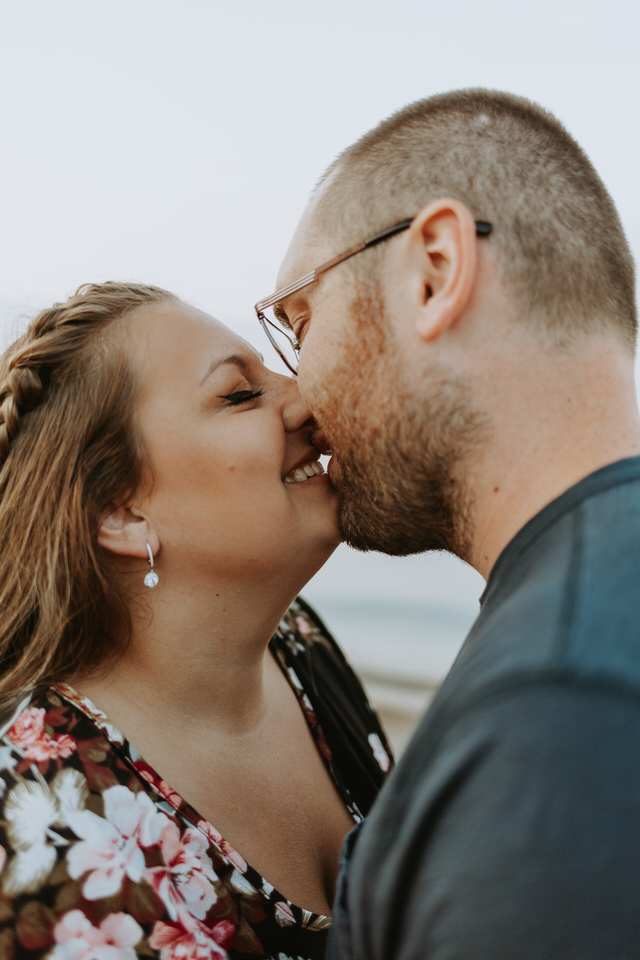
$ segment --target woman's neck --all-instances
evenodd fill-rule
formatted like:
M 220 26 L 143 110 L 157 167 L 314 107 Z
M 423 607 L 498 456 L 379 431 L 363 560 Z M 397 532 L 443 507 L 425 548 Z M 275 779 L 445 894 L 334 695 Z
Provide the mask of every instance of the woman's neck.
M 132 606 L 132 638 L 121 658 L 107 669 L 90 676 L 79 674 L 71 681 L 81 692 L 88 696 L 125 732 L 140 722 L 177 725 L 183 730 L 204 725 L 209 729 L 241 736 L 259 728 L 268 710 L 268 692 L 273 662 L 268 652 L 268 643 L 292 597 L 284 595 L 270 584 L 261 589 L 253 585 L 224 584 L 208 585 L 206 590 L 183 589 L 176 582 L 167 587 L 161 582 L 158 587 L 140 596 L 139 602 Z

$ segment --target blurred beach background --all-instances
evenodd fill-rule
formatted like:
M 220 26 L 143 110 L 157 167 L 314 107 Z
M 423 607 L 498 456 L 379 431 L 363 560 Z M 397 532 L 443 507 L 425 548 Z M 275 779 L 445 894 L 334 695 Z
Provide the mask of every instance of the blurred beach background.
M 386 731 L 397 753 L 404 748 L 417 722 L 453 661 L 479 609 L 479 598 L 485 585 L 483 578 L 473 569 L 449 554 L 435 553 L 406 558 L 389 558 L 377 553 L 358 554 L 343 544 L 302 593 L 316 609 L 347 654 L 380 714 Z
M 315 181 L 337 153 L 378 121 L 409 101 L 448 89 L 474 85 L 504 89 L 527 96 L 552 109 L 585 148 L 612 194 L 636 256 L 640 248 L 639 126 L 638 121 L 640 5 L 634 0 L 454 0 L 441 4 L 426 0 L 326 0 L 320 5 L 291 0 L 135 0 L 0 0 L 0 337 L 4 346 L 41 307 L 65 298 L 83 282 L 130 278 L 165 286 L 234 327 L 265 351 L 252 304 L 273 290 L 280 260 Z M 484 583 L 475 572 L 450 556 L 437 555 L 398 559 L 341 549 L 305 590 L 358 668 L 399 751 L 454 658 L 475 615 Z

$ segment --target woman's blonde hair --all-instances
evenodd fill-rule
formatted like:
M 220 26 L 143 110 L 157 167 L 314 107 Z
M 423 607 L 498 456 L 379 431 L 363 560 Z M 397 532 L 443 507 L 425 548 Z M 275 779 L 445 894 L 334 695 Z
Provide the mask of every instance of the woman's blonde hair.
M 127 498 L 140 486 L 143 468 L 143 448 L 134 423 L 134 407 L 140 384 L 127 357 L 125 320 L 139 307 L 178 298 L 160 288 L 138 284 L 111 282 L 81 287 L 68 301 L 39 313 L 25 333 L 0 358 L 0 701 L 9 706 L 33 687 L 68 678 L 77 670 L 89 671 L 119 652 L 129 637 L 130 620 L 123 590 L 96 539 L 101 516 L 112 501 Z

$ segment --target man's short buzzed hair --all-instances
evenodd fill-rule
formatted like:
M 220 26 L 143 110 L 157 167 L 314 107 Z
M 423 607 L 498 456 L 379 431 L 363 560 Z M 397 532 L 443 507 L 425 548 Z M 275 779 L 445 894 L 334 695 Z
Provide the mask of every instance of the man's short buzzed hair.
M 553 115 L 525 98 L 480 88 L 445 93 L 410 104 L 377 126 L 339 156 L 324 174 L 321 184 L 331 177 L 317 203 L 317 224 L 346 246 L 416 213 L 431 200 L 453 196 L 468 206 L 475 219 L 490 221 L 494 228 L 491 237 L 505 280 L 523 314 L 552 334 L 557 343 L 569 342 L 578 334 L 605 327 L 614 330 L 633 351 L 636 334 L 634 263 L 614 203 L 586 154 Z M 366 269 L 366 263 L 358 257 L 354 269 Z

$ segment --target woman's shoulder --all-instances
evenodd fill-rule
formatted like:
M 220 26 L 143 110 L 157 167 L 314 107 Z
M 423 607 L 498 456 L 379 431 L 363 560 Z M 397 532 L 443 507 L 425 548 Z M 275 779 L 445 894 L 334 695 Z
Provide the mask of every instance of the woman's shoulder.
M 317 612 L 301 597 L 297 597 L 287 610 L 271 640 L 271 648 L 296 686 L 298 681 L 306 694 L 322 697 L 326 704 L 336 697 L 348 696 L 351 701 L 367 712 L 372 710 L 365 690 L 339 644 Z
M 70 706 L 57 694 L 55 686 L 30 692 L 17 706 L 2 711 L 0 722 L 0 773 L 6 778 L 7 772 L 18 770 L 23 774 L 32 766 L 37 769 L 40 780 L 47 780 L 53 770 L 59 770 L 60 763 L 76 753 L 78 745 L 73 733 L 78 723 Z
M 340 647 L 320 617 L 302 598 L 298 597 L 291 605 L 272 640 L 272 649 L 298 695 L 303 709 L 311 718 L 311 725 L 321 739 L 324 750 L 330 755 L 334 777 L 343 784 L 343 793 L 351 796 L 362 814 L 366 814 L 393 763 L 393 754 L 378 717 L 359 678 L 350 665 Z
M 6 782 L 7 773 L 18 771 L 22 775 L 30 771 L 42 783 L 55 777 L 67 761 L 90 772 L 93 763 L 104 765 L 111 748 L 124 744 L 124 738 L 103 713 L 65 684 L 55 684 L 47 688 L 36 690 L 24 698 L 10 714 L 4 713 L 0 722 L 0 774 Z M 111 783 L 121 782 L 115 773 Z M 98 782 L 103 787 L 106 782 L 103 776 Z
M 273 638 L 277 645 L 280 640 L 293 656 L 310 651 L 317 652 L 317 648 L 322 648 L 333 651 L 341 662 L 346 662 L 344 655 L 338 644 L 328 628 L 318 614 L 302 597 L 298 596 L 292 603 L 283 617 Z

